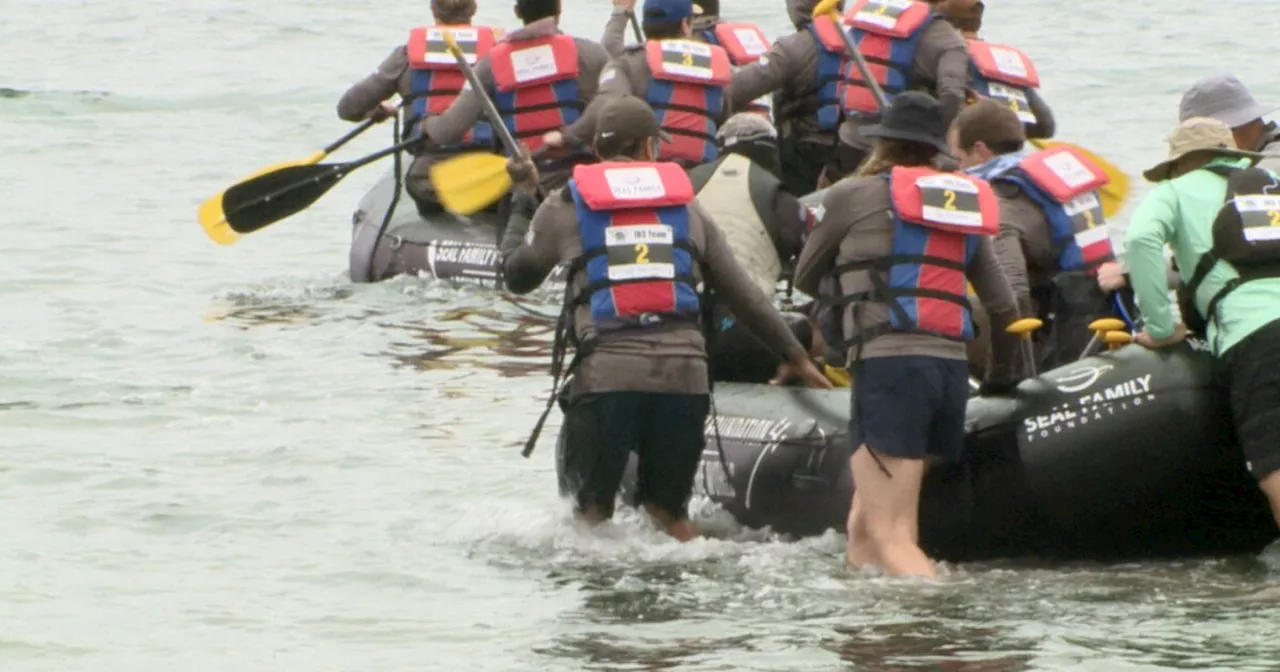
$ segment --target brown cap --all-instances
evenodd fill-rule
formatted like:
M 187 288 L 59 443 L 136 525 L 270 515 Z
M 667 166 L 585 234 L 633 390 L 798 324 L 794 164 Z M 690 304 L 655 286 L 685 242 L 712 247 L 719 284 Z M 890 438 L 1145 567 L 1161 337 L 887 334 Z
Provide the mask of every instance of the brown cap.
M 637 97 L 626 96 L 607 103 L 598 115 L 595 139 L 598 151 L 601 147 L 620 148 L 634 142 L 656 137 L 665 142 L 671 142 L 670 136 L 662 130 L 654 112 L 647 103 Z M 602 154 L 610 153 L 601 151 Z

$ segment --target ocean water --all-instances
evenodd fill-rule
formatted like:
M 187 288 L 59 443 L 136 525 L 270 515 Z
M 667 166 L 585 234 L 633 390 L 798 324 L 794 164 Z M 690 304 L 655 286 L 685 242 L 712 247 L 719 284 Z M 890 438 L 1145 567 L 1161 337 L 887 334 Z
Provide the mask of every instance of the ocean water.
M 6 672 L 532 670 L 1279 670 L 1280 565 L 1269 555 L 1190 562 L 1052 566 L 1004 563 L 955 566 L 935 585 L 843 573 L 840 536 L 788 543 L 745 530 L 700 506 L 716 537 L 684 545 L 671 543 L 631 513 L 597 533 L 578 528 L 556 496 L 550 440 L 528 461 L 517 453 L 544 399 L 549 323 L 554 296 L 515 306 L 487 293 L 404 277 L 375 286 L 353 285 L 345 275 L 351 209 L 383 169 L 358 170 L 308 211 L 223 249 L 207 240 L 194 219 L 196 205 L 241 176 L 274 162 L 303 157 L 346 131 L 333 109 L 345 87 L 374 68 L 411 26 L 428 21 L 428 4 L 213 0 L 163 3 L 0 0 L 0 464 L 0 669 Z M 1016 44 L 1036 59 L 1063 138 L 1092 147 L 1135 175 L 1136 199 L 1146 189 L 1137 172 L 1161 158 L 1181 91 L 1202 74 L 1234 70 L 1263 99 L 1280 100 L 1267 55 L 1273 32 L 1263 0 L 1210 4 L 1182 0 L 991 3 L 986 37 Z M 782 0 L 726 2 L 726 16 L 760 22 L 772 36 L 788 31 Z M 565 30 L 597 36 L 610 9 L 606 0 L 566 0 Z M 367 132 L 335 158 L 355 158 L 390 143 L 390 126 Z M 512 26 L 508 4 L 481 0 L 481 21 Z

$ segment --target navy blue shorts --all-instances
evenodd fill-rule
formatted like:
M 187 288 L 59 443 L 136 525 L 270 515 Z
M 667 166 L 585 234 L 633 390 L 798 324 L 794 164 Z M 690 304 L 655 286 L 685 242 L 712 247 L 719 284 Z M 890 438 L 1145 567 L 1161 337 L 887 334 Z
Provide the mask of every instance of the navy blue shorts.
M 964 446 L 965 416 L 969 395 L 968 366 L 966 361 L 923 356 L 897 356 L 866 359 L 855 365 L 852 377 L 852 401 L 850 432 L 855 447 L 865 444 L 875 453 L 899 458 L 918 459 L 933 456 L 950 461 L 959 459 Z
M 1280 321 L 1275 321 L 1260 328 L 1230 348 L 1224 357 L 1229 378 L 1230 401 L 1236 433 L 1250 472 L 1259 482 L 1280 469 Z
M 687 507 L 705 442 L 704 429 L 710 403 L 709 395 L 618 391 L 582 394 L 570 401 L 564 419 L 565 440 L 560 466 L 562 488 L 573 494 L 578 510 L 593 506 L 605 517 L 612 516 L 615 500 L 631 453 L 635 452 L 639 461 L 635 501 L 654 505 L 680 520 L 687 519 Z

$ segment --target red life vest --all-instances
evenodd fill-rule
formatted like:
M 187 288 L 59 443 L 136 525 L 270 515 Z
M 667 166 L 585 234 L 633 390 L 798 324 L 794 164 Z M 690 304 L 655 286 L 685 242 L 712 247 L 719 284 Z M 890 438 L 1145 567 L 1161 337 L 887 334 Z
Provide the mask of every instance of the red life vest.
M 1028 91 L 1039 87 L 1040 81 L 1034 64 L 1024 53 L 1012 47 L 976 40 L 968 40 L 968 48 L 972 67 L 971 72 L 972 88 L 980 95 L 997 100 L 1009 106 L 1024 124 L 1033 124 L 1037 121 L 1028 103 Z
M 578 91 L 577 78 L 579 74 L 578 51 L 573 38 L 566 35 L 554 35 L 530 40 L 506 41 L 497 44 L 490 53 L 490 63 L 495 89 L 494 102 L 506 126 L 515 138 L 524 142 L 531 151 L 541 148 L 543 134 L 572 124 L 580 115 L 584 106 Z
M 458 66 L 455 58 L 447 49 L 443 38 L 446 31 L 451 32 L 468 62 L 474 64 L 489 53 L 496 40 L 494 29 L 483 26 L 429 26 L 412 29 L 405 47 L 410 69 L 411 93 L 406 101 L 407 107 L 405 120 L 406 134 L 416 133 L 419 123 L 428 116 L 440 115 L 447 111 L 459 95 L 466 83 L 466 78 Z M 493 133 L 487 121 L 480 121 L 469 131 L 461 145 L 487 145 L 492 143 Z
M 846 263 L 833 270 L 837 281 L 843 272 L 867 270 L 874 289 L 868 294 L 824 298 L 825 303 L 839 305 L 867 300 L 887 304 L 890 314 L 889 322 L 865 327 L 860 324 L 854 339 L 836 345 L 841 349 L 865 343 L 889 332 L 923 333 L 953 340 L 971 340 L 974 335 L 970 306 L 966 294 L 966 268 L 973 257 L 981 236 L 995 235 L 999 229 L 999 204 L 989 184 L 980 178 L 956 173 L 942 173 L 927 167 L 894 167 L 887 176 L 894 219 L 893 240 L 890 255 L 878 259 Z
M 673 142 L 660 145 L 660 157 L 690 166 L 714 160 L 718 155 L 715 137 L 717 130 L 716 117 L 720 116 L 723 106 L 724 87 L 731 82 L 732 72 L 728 54 L 722 47 L 686 40 L 649 41 L 646 45 L 646 57 L 652 78 L 646 91 L 646 99 L 657 115 L 661 127 L 671 135 Z
M 847 80 L 847 58 L 845 44 L 840 34 L 844 27 L 826 15 L 814 18 L 808 29 L 816 39 L 819 48 L 817 66 L 818 85 L 816 118 L 820 129 L 824 131 L 834 131 L 839 127 L 841 119 L 841 104 Z
M 699 315 L 699 300 L 693 275 L 694 253 L 689 241 L 689 205 L 696 195 L 689 177 L 679 165 L 672 163 L 607 162 L 575 167 L 568 189 L 577 207 L 579 236 L 584 254 L 573 262 L 572 271 L 585 271 L 587 283 L 575 302 L 588 304 L 597 330 L 658 325 L 666 316 L 687 319 Z
M 1049 222 L 1054 241 L 1062 247 L 1058 264 L 1062 270 L 1095 269 L 1100 264 L 1114 258 L 1101 203 L 1097 190 L 1109 183 L 1109 178 L 1104 170 L 1073 146 L 1061 145 L 1027 155 L 1018 164 L 1019 171 L 1031 182 L 1034 190 L 1023 190 L 1042 207 Z
M 890 100 L 898 93 L 908 90 L 914 84 L 912 70 L 921 35 L 938 15 L 934 13 L 929 5 L 915 0 L 855 0 L 844 17 L 844 24 L 850 27 L 851 36 L 867 63 L 869 70 Z M 856 63 L 847 58 L 845 78 L 849 82 L 845 85 L 842 97 L 842 108 L 846 114 L 877 115 L 879 107 L 874 95 L 864 82 Z
M 726 50 L 732 64 L 736 66 L 748 65 L 756 62 L 771 49 L 771 42 L 759 27 L 753 24 L 741 23 L 717 23 L 714 29 L 714 33 L 717 43 Z

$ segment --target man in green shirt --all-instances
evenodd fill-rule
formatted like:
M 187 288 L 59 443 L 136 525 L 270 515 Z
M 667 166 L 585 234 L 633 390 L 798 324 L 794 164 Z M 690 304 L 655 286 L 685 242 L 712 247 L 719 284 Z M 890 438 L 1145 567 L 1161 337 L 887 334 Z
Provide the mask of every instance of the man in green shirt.
M 1169 158 L 1144 173 L 1147 180 L 1158 183 L 1134 213 L 1125 240 L 1131 283 L 1146 325 L 1135 341 L 1149 348 L 1161 348 L 1183 340 L 1187 327 L 1174 321 L 1167 286 L 1164 247 L 1171 246 L 1184 283 L 1190 285 L 1201 258 L 1212 249 L 1214 222 L 1226 201 L 1227 179 L 1222 173 L 1254 165 L 1261 155 L 1237 150 L 1230 128 L 1220 120 L 1197 116 L 1183 121 L 1169 138 Z M 1190 298 L 1196 313 L 1205 317 L 1207 337 L 1227 376 L 1234 424 L 1249 469 L 1270 502 L 1273 515 L 1280 525 L 1280 276 L 1244 281 L 1220 298 L 1214 310 L 1208 310 L 1215 296 L 1240 276 L 1228 261 L 1216 262 Z M 1197 316 L 1183 315 L 1187 321 Z

